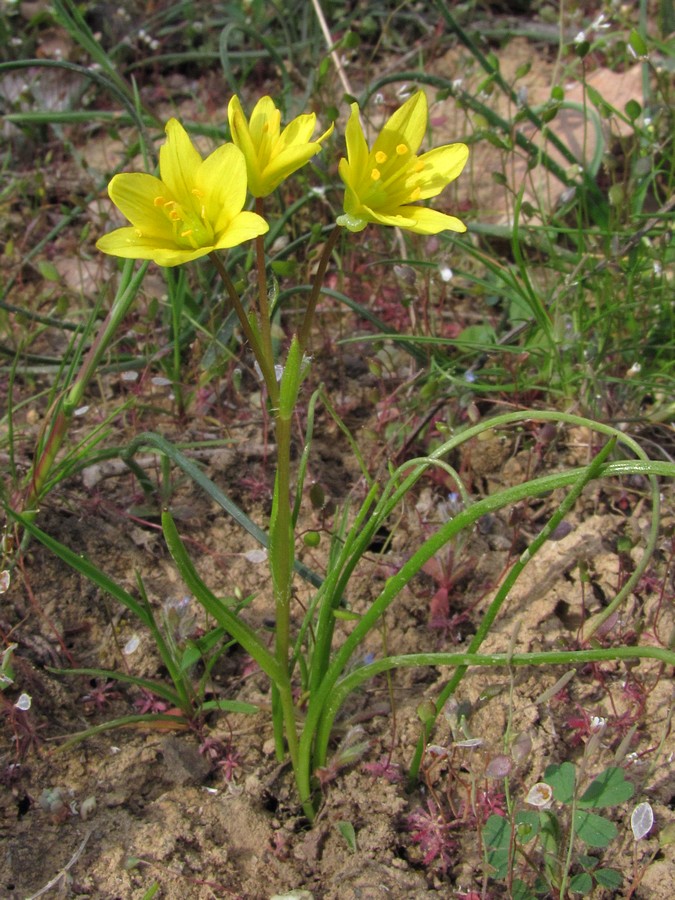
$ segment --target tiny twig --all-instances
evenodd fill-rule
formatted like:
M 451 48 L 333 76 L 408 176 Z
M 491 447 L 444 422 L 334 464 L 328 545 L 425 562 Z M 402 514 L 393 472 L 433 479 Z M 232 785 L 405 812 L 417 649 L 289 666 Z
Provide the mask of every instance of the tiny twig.
M 27 898 L 27 900 L 35 900 L 45 894 L 53 888 L 57 886 L 58 882 L 67 875 L 68 871 L 76 864 L 84 850 L 89 839 L 93 833 L 93 829 L 90 829 L 73 855 L 64 867 L 42 888 L 39 891 Z
M 320 4 L 319 0 L 312 0 L 312 4 L 314 8 L 319 24 L 324 36 L 330 56 L 336 69 L 338 76 L 346 93 L 353 97 L 354 94 L 343 66 L 335 49 L 335 42 L 332 37 Z

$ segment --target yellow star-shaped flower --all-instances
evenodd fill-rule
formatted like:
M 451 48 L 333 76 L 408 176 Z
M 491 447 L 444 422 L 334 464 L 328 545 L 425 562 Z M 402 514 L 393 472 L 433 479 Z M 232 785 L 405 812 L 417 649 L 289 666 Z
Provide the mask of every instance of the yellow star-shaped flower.
M 120 257 L 152 260 L 162 266 L 171 267 L 199 258 L 216 250 L 233 247 L 266 232 L 269 226 L 260 215 L 243 210 L 247 190 L 246 163 L 240 150 L 232 144 L 224 144 L 204 159 L 193 145 L 186 131 L 176 119 L 171 119 L 166 126 L 167 139 L 160 149 L 159 166 L 160 177 L 142 173 L 117 174 L 107 187 L 111 200 L 131 223 L 131 227 L 123 227 L 101 237 L 95 246 L 103 252 Z
M 346 130 L 347 158 L 340 161 L 339 174 L 345 184 L 344 214 L 337 219 L 338 224 L 354 232 L 362 231 L 368 223 L 396 226 L 421 234 L 434 234 L 444 230 L 464 232 L 467 228 L 458 218 L 421 206 L 411 204 L 437 195 L 460 174 L 468 158 L 468 147 L 462 143 L 446 145 L 416 156 L 427 129 L 428 113 L 426 95 L 420 91 L 414 95 L 393 114 L 383 127 L 373 146 L 370 150 L 360 122 L 358 105 L 354 102 Z
M 245 117 L 239 98 L 235 95 L 231 99 L 228 108 L 228 118 L 233 142 L 241 149 L 246 160 L 248 179 L 248 189 L 253 196 L 258 198 L 269 196 L 283 180 L 300 168 L 321 149 L 321 144 L 333 131 L 333 124 L 315 140 L 311 140 L 316 124 L 316 114 L 299 115 L 281 131 L 281 114 L 269 96 L 262 97 L 254 108 L 249 121 Z

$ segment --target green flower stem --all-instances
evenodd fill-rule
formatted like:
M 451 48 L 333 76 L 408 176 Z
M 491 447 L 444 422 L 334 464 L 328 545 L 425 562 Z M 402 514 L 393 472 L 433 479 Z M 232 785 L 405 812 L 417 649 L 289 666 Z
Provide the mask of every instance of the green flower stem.
M 304 352 L 308 345 L 315 312 L 329 261 L 338 239 L 341 229 L 336 225 L 327 237 L 314 278 L 302 325 L 298 335 L 300 349 Z
M 276 454 L 276 472 L 272 514 L 270 524 L 269 559 L 275 606 L 275 659 L 286 683 L 286 688 L 292 701 L 289 660 L 290 636 L 290 611 L 294 554 L 294 536 L 291 519 L 290 490 L 290 463 L 291 419 L 283 416 L 277 410 L 275 416 Z M 285 757 L 283 746 L 284 732 L 290 753 L 292 745 L 297 747 L 297 735 L 294 716 L 282 715 L 285 698 L 279 684 L 273 695 L 273 719 L 277 757 L 281 760 Z M 297 750 L 290 754 L 294 759 Z
M 275 422 L 275 430 L 277 446 L 277 463 L 273 510 L 270 526 L 270 550 L 269 554 L 275 599 L 276 621 L 276 657 L 278 664 L 288 672 L 290 639 L 290 603 L 294 553 L 294 547 L 290 500 L 290 465 L 291 419 L 277 415 Z
M 258 285 L 259 322 L 262 341 L 262 349 L 267 359 L 271 361 L 274 367 L 274 354 L 271 333 L 271 325 L 266 274 L 265 241 L 263 235 L 257 235 L 256 240 L 256 257 Z M 256 213 L 264 218 L 264 199 L 257 197 L 256 202 Z
M 275 659 L 288 684 L 283 686 L 277 683 L 273 696 L 273 718 L 277 755 L 283 757 L 283 735 L 286 739 L 298 781 L 299 776 L 297 768 L 298 740 L 294 716 L 285 708 L 292 699 L 290 684 L 290 611 L 294 562 L 294 533 L 292 517 L 290 478 L 290 456 L 292 413 L 301 379 L 302 357 L 310 337 L 312 322 L 328 263 L 338 237 L 337 226 L 330 234 L 325 244 L 313 282 L 312 289 L 297 341 L 297 347 L 290 350 L 287 366 L 298 365 L 297 377 L 293 378 L 288 397 L 280 396 L 275 379 L 275 394 L 270 393 L 274 415 L 277 454 L 274 498 L 270 527 L 270 569 L 272 577 L 275 605 Z M 266 284 L 264 277 L 264 247 L 258 251 L 259 304 L 264 353 L 267 339 L 271 353 L 271 335 L 266 339 L 264 329 L 269 327 Z M 256 354 L 262 370 L 262 359 Z M 272 376 L 275 370 L 271 356 Z M 281 703 L 283 715 L 278 711 Z M 295 350 L 293 362 L 290 355 Z
M 247 316 L 235 287 L 218 253 L 212 252 L 209 256 L 216 268 L 223 282 L 232 306 L 239 320 L 240 324 L 262 373 L 263 378 L 271 404 L 275 407 L 278 399 L 278 384 L 275 376 L 273 360 L 266 356 L 258 338 Z
M 35 462 L 29 474 L 25 494 L 20 506 L 22 510 L 32 510 L 38 502 L 67 432 L 74 411 L 81 405 L 87 386 L 98 369 L 101 358 L 106 351 L 135 298 L 148 265 L 144 263 L 134 275 L 132 260 L 125 262 L 117 292 L 110 309 L 84 359 L 77 375 L 66 395 L 58 397 L 45 416 L 44 427 L 45 438 L 38 446 Z

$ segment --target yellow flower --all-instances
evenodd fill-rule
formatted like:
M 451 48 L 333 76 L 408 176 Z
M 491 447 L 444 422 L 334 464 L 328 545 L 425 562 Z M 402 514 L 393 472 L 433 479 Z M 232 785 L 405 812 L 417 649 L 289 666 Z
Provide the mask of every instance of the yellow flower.
M 272 193 L 283 180 L 300 168 L 321 149 L 321 144 L 333 131 L 333 124 L 315 140 L 311 140 L 316 124 L 316 114 L 307 114 L 296 117 L 281 132 L 281 114 L 269 96 L 261 98 L 256 105 L 247 123 L 239 98 L 235 95 L 231 99 L 228 108 L 228 118 L 233 142 L 240 148 L 246 159 L 249 192 L 255 197 L 264 197 Z
M 337 219 L 338 224 L 354 232 L 362 231 L 368 223 L 396 226 L 421 234 L 434 234 L 444 230 L 464 232 L 467 228 L 459 219 L 425 207 L 408 205 L 437 195 L 460 174 L 468 158 L 468 149 L 465 144 L 457 143 L 436 148 L 420 156 L 416 155 L 426 132 L 428 117 L 426 95 L 420 91 L 414 95 L 389 118 L 370 151 L 360 122 L 358 105 L 354 102 L 346 130 L 347 158 L 340 161 L 339 174 L 345 184 L 344 214 Z
M 204 160 L 181 125 L 175 118 L 166 124 L 167 139 L 160 149 L 159 164 L 160 178 L 142 172 L 115 175 L 108 186 L 109 197 L 133 226 L 118 229 L 100 238 L 96 245 L 99 250 L 115 256 L 151 260 L 162 266 L 171 267 L 199 258 L 215 250 L 233 247 L 266 232 L 269 226 L 263 218 L 252 212 L 242 211 L 246 197 L 246 164 L 241 151 L 232 144 L 221 145 Z

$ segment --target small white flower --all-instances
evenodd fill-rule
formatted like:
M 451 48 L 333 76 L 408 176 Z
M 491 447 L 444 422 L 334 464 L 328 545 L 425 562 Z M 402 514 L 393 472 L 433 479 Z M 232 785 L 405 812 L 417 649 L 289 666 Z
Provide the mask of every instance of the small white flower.
M 592 733 L 595 733 L 604 730 L 607 721 L 606 718 L 598 716 L 592 716 L 590 722 L 590 729 Z
M 276 364 L 274 367 L 275 377 L 278 383 L 280 382 L 283 375 L 284 368 L 282 365 Z M 254 370 L 259 379 L 262 381 L 263 379 L 262 371 L 257 361 L 254 361 Z
M 589 28 L 593 31 L 602 30 L 607 30 L 610 26 L 610 22 L 606 18 L 605 13 L 600 13 L 602 14 L 598 15 Z
M 448 265 L 439 267 L 439 272 L 441 280 L 446 283 L 450 282 L 452 279 L 454 274 L 452 269 Z
M 14 705 L 18 709 L 22 711 L 27 711 L 31 708 L 32 702 L 31 695 L 23 691 Z
M 265 561 L 268 556 L 267 550 L 264 548 L 259 548 L 257 549 L 253 549 L 248 551 L 243 554 L 246 560 L 254 564 L 259 564 Z
M 525 799 L 527 803 L 540 809 L 547 809 L 552 805 L 553 799 L 553 791 L 550 785 L 544 782 L 539 782 L 532 786 Z
M 634 809 L 631 816 L 631 828 L 636 842 L 647 836 L 654 823 L 654 817 L 652 808 L 648 802 L 644 802 L 637 805 Z
M 463 740 L 454 742 L 454 746 L 463 748 L 467 748 L 472 749 L 481 746 L 484 742 L 482 738 L 470 738 Z
M 574 44 L 579 45 L 585 42 L 586 40 L 586 34 L 583 30 L 578 33 L 574 39 Z
M 124 655 L 130 655 L 134 653 L 138 648 L 140 644 L 140 640 L 137 635 L 133 635 L 127 642 L 124 647 L 122 651 Z

